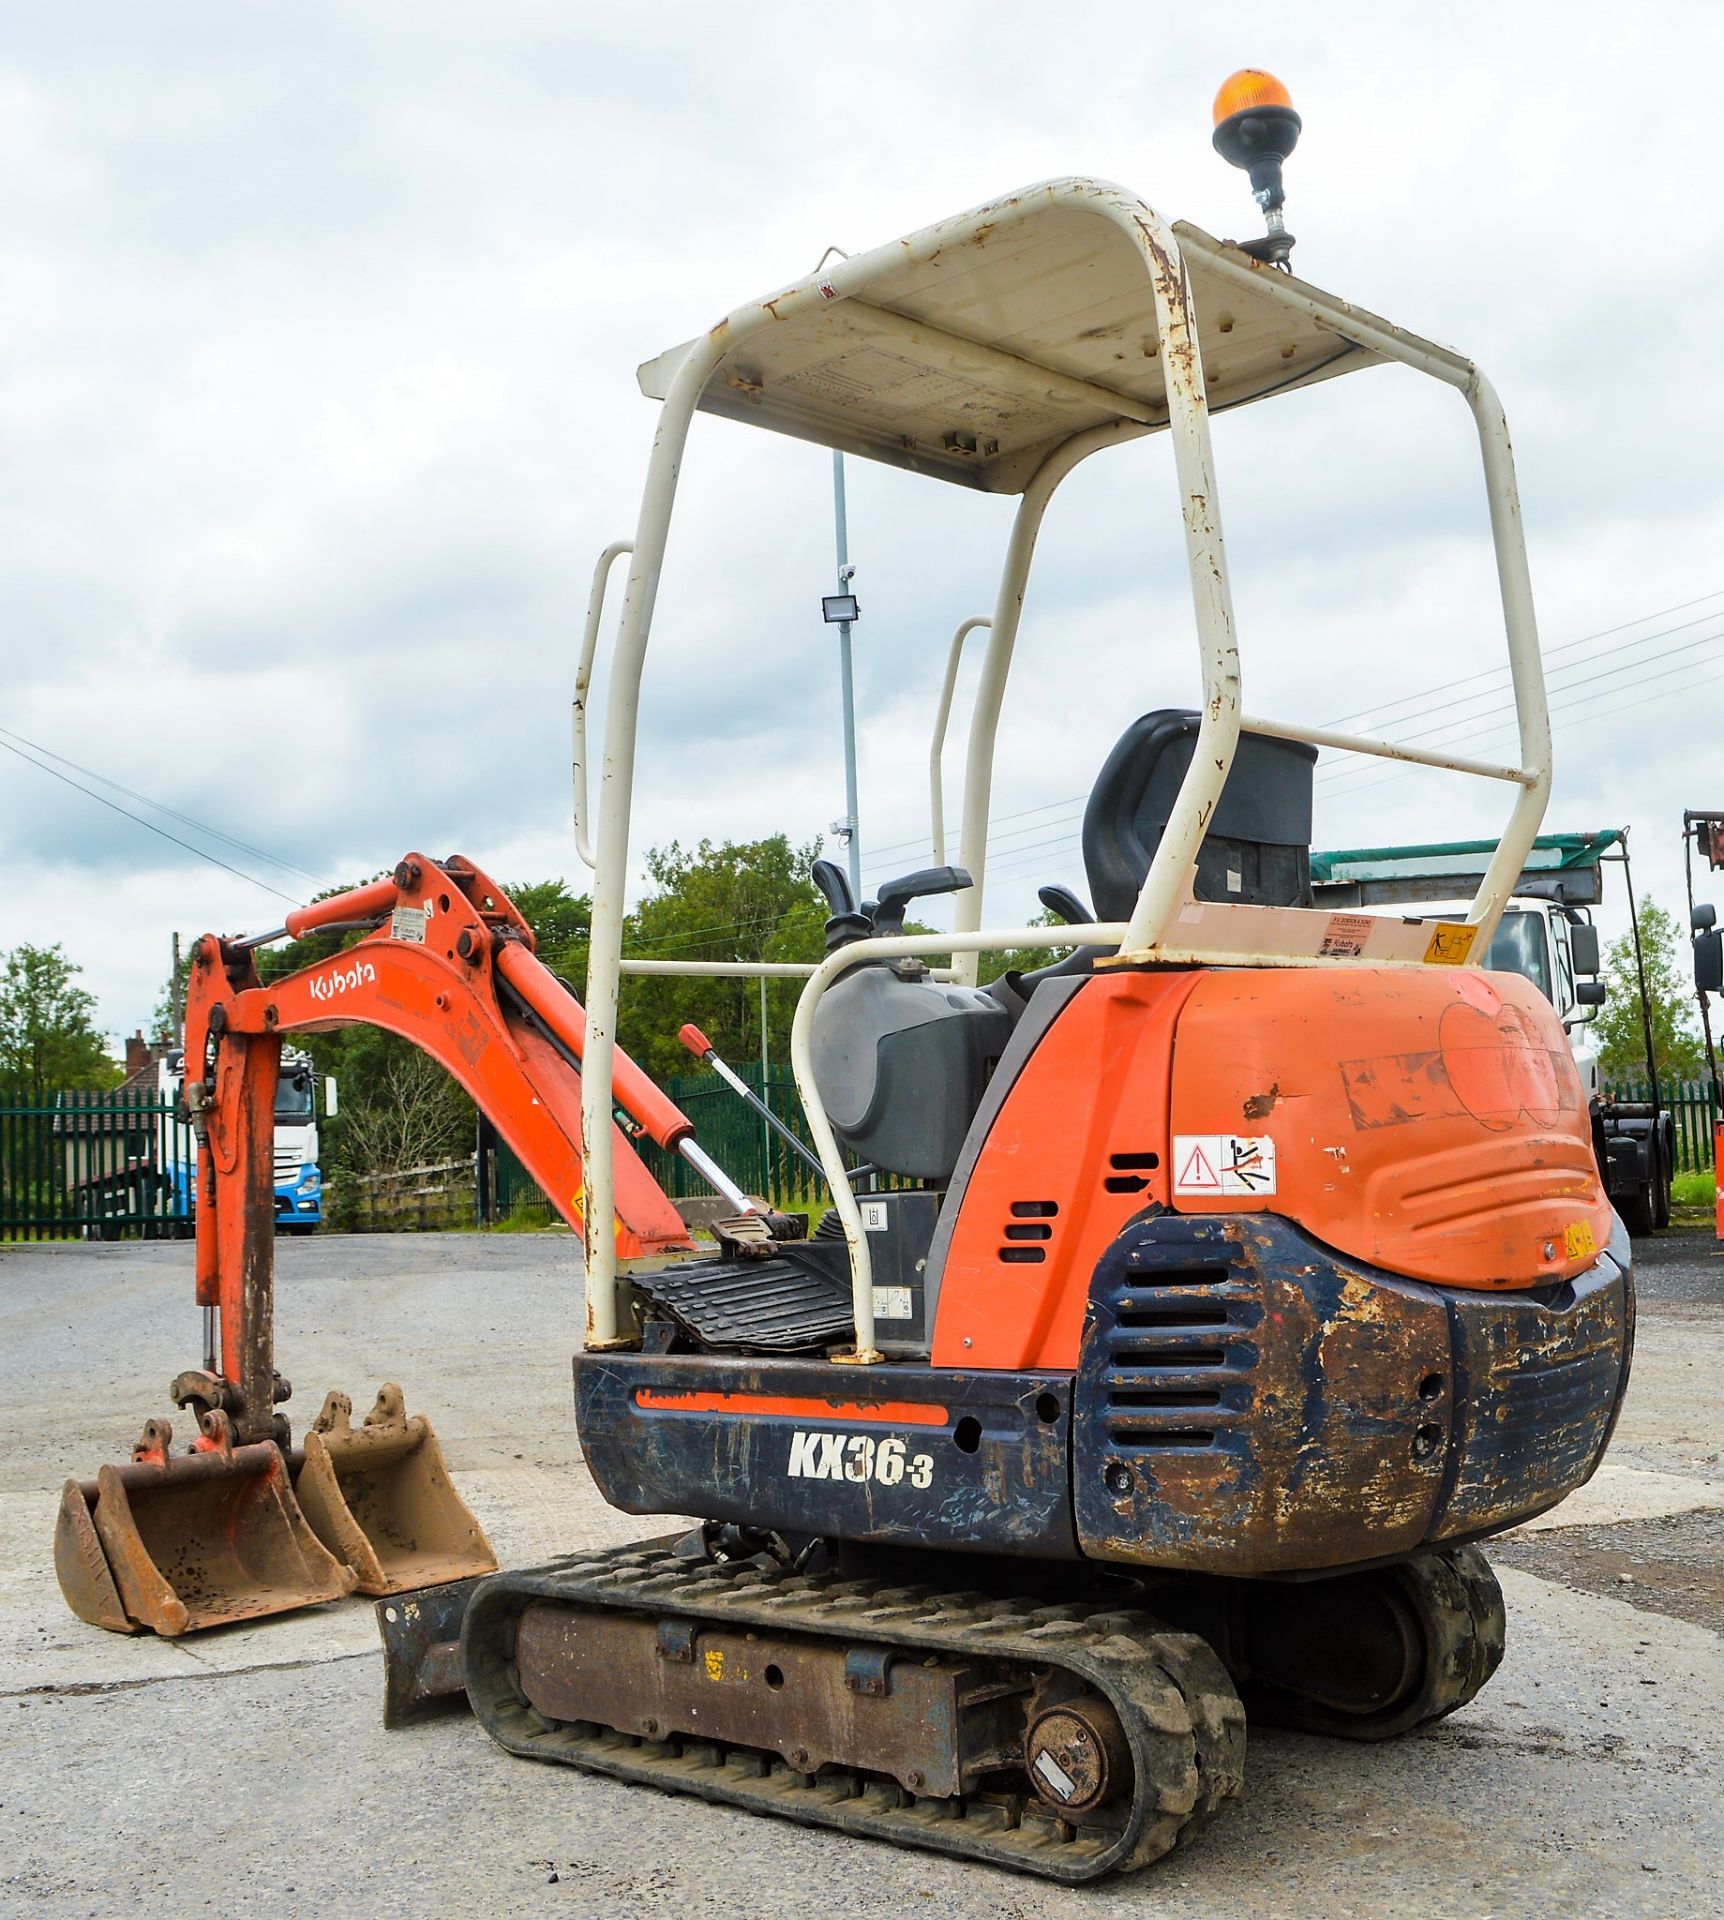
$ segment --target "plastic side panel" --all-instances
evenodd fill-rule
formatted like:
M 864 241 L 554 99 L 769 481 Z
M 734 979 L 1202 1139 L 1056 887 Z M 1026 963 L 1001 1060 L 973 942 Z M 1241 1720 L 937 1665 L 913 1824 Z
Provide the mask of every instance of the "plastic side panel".
M 993 1122 L 962 1196 L 944 1268 L 934 1329 L 933 1362 L 943 1367 L 1074 1370 L 1091 1278 L 1103 1252 L 1133 1215 L 1167 1198 L 1168 1104 L 1174 1022 L 1201 975 L 1180 973 L 1098 975 L 1084 985 L 1031 1055 Z
M 826 1363 L 722 1356 L 582 1353 L 575 1357 L 576 1408 L 585 1461 L 606 1501 L 629 1512 L 691 1514 L 798 1533 L 1074 1559 L 1069 1480 L 1070 1378 L 934 1370 L 924 1367 L 836 1368 Z
M 1184 1214 L 1270 1210 L 1293 1219 L 1324 1244 L 1397 1274 L 1464 1288 L 1520 1288 L 1578 1277 L 1608 1244 L 1613 1220 L 1595 1163 L 1584 1092 L 1555 1012 L 1531 983 L 1515 975 L 1433 967 L 1428 969 L 1248 970 L 1203 973 L 1180 1017 L 1172 1073 L 1172 1205 Z M 1236 1154 L 1255 1154 L 1255 1173 L 1231 1179 L 1217 1168 Z

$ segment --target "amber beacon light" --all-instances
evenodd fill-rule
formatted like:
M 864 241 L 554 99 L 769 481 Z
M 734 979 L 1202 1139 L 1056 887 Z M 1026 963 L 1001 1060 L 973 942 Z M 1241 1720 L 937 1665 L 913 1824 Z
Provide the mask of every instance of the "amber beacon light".
M 1303 125 L 1285 86 L 1270 73 L 1249 68 L 1237 71 L 1224 82 L 1213 101 L 1214 147 L 1229 163 L 1247 171 L 1253 195 L 1265 217 L 1267 233 L 1264 239 L 1243 243 L 1244 250 L 1269 264 L 1285 267 L 1295 238 L 1285 228 L 1282 165 L 1297 143 Z

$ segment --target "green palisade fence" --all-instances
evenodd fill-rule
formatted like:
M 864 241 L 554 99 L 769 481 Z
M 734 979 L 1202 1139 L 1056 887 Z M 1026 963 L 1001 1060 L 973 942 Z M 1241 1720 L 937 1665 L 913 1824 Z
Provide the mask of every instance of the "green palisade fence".
M 780 1208 L 808 1209 L 824 1202 L 824 1188 L 786 1143 L 714 1075 L 672 1076 L 662 1083 L 667 1094 L 693 1123 L 699 1143 L 744 1190 Z M 736 1067 L 735 1072 L 812 1151 L 812 1144 L 789 1064 L 762 1067 L 756 1062 Z M 505 1144 L 498 1143 L 495 1162 L 495 1206 L 498 1219 L 552 1217 L 548 1203 Z M 673 1199 L 708 1196 L 712 1191 L 678 1154 L 667 1153 L 643 1136 L 634 1143 L 650 1172 Z M 873 1174 L 857 1184 L 860 1192 L 916 1184 Z
M 192 1230 L 189 1201 L 176 1171 L 196 1163 L 190 1126 L 154 1090 L 143 1093 L 70 1093 L 46 1096 L 34 1102 L 0 1102 L 0 1240 L 179 1236 Z

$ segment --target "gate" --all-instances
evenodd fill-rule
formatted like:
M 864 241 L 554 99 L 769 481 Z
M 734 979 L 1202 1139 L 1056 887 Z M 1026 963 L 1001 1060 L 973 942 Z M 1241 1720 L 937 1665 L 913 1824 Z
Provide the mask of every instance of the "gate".
M 178 1236 L 191 1231 L 195 1197 L 196 1144 L 190 1127 L 171 1102 L 154 1090 L 146 1092 L 64 1093 L 36 1103 L 0 1104 L 0 1240 L 23 1240 Z

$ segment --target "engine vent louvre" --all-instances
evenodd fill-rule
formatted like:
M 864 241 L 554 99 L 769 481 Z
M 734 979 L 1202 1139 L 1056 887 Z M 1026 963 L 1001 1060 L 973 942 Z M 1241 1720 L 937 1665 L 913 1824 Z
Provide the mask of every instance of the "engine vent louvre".
M 1160 1155 L 1154 1151 L 1116 1153 L 1109 1156 L 1108 1164 L 1111 1170 L 1103 1179 L 1104 1191 L 1116 1194 L 1133 1194 L 1145 1191 L 1150 1185 L 1148 1175 L 1160 1165 Z
M 1009 1219 L 1001 1228 L 1002 1245 L 998 1249 L 998 1260 L 1004 1264 L 1042 1264 L 1047 1258 L 1047 1243 L 1053 1239 L 1052 1221 L 1058 1216 L 1059 1204 L 1052 1200 L 1016 1200 L 1009 1204 Z
M 1253 1395 L 1252 1372 L 1257 1356 L 1254 1334 L 1264 1309 L 1256 1275 L 1216 1222 L 1157 1220 L 1158 1240 L 1135 1249 L 1120 1279 L 1097 1297 L 1095 1335 L 1101 1344 L 1104 1444 L 1127 1454 L 1150 1450 L 1211 1450 L 1237 1447 Z

